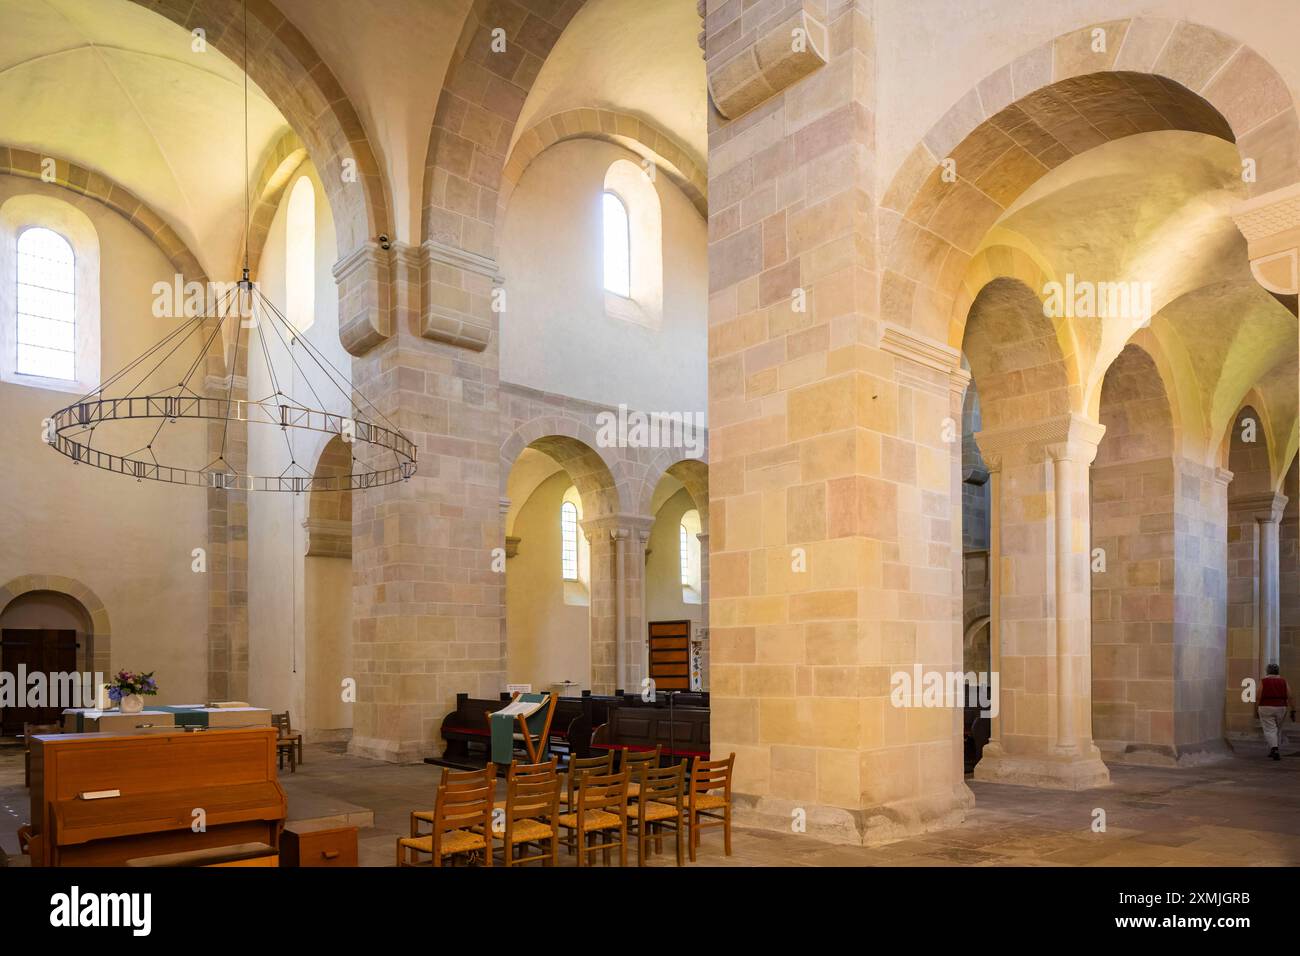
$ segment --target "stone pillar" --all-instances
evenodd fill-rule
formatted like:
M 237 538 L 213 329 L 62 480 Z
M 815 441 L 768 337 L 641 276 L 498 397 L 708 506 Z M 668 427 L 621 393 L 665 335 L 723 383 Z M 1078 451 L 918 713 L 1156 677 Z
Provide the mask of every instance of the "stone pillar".
M 358 492 L 353 498 L 354 660 L 358 688 L 350 753 L 395 761 L 415 761 L 437 751 L 439 722 L 454 706 L 457 692 L 493 698 L 504 688 L 504 576 L 494 568 L 494 551 L 504 546 L 499 477 L 500 445 L 498 315 L 491 308 L 492 289 L 501 281 L 490 259 L 426 243 L 418 253 L 402 246 L 392 251 L 388 271 L 398 277 L 391 333 L 353 361 L 353 382 L 374 406 L 367 414 L 390 418 L 418 446 L 418 471 L 411 480 Z M 345 340 L 354 355 L 373 338 L 374 321 L 349 324 L 358 334 Z M 385 271 L 344 262 L 335 272 L 353 283 Z M 362 447 L 356 451 L 363 461 L 390 467 L 392 458 Z M 364 314 L 383 316 L 377 305 Z
M 709 688 L 709 626 L 710 614 L 709 610 L 710 536 L 707 530 L 697 535 L 700 545 L 701 595 L 701 625 L 695 636 L 702 638 L 701 657 L 701 685 L 706 692 Z
M 239 477 L 247 473 L 247 422 L 214 420 L 207 424 L 207 458 L 212 463 L 213 483 L 206 489 L 208 517 L 208 567 L 209 583 L 207 692 L 210 700 L 248 700 L 249 631 L 247 574 L 248 566 L 248 491 L 239 487 Z M 208 373 L 203 382 L 205 396 L 238 401 L 247 398 L 247 343 L 251 330 L 243 330 L 238 357 L 229 345 L 230 356 L 238 362 L 234 374 L 225 370 L 225 362 L 219 356 L 208 356 Z
M 640 680 L 646 675 L 646 644 L 643 617 L 644 543 L 651 521 L 630 515 L 610 515 L 582 521 L 582 527 L 589 540 L 591 557 L 591 589 L 590 624 L 592 691 L 598 694 L 609 694 L 619 690 L 640 690 Z
M 1229 538 L 1228 557 L 1230 562 L 1227 679 L 1225 691 L 1225 724 L 1228 737 L 1258 737 L 1257 722 L 1254 713 L 1255 701 L 1242 701 L 1243 681 L 1252 679 L 1257 689 L 1268 663 L 1277 661 L 1280 651 L 1279 554 L 1279 524 L 1287 502 L 1286 496 L 1271 492 L 1229 498 Z
M 747 823 L 789 831 L 792 812 L 802 811 L 809 834 L 845 842 L 878 842 L 959 823 L 971 798 L 963 778 L 959 711 L 954 706 L 896 707 L 890 695 L 895 676 L 961 667 L 960 590 L 954 584 L 952 449 L 943 424 L 952 417 L 950 387 L 960 356 L 942 343 L 880 322 L 874 142 L 874 40 L 869 5 L 789 1 L 759 4 L 709 3 L 705 28 L 710 95 L 726 119 L 714 118 L 710 132 L 710 314 L 709 318 L 711 750 L 716 757 L 735 752 L 735 806 Z M 792 28 L 809 42 L 792 50 Z
M 997 517 L 993 561 L 998 568 L 991 597 L 997 630 L 990 635 L 994 647 L 999 647 L 1000 727 L 976 768 L 976 779 L 1078 790 L 1107 784 L 1110 777 L 1091 736 L 1091 673 L 1090 552 L 1088 474 L 1103 428 L 1074 414 L 1025 425 L 978 433 L 977 440 L 986 458 L 1000 458 L 992 508 Z

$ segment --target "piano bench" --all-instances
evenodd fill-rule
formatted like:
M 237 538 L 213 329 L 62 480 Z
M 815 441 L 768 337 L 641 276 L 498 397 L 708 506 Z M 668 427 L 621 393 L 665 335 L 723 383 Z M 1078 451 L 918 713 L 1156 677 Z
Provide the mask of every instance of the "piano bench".
M 128 859 L 124 865 L 130 867 L 163 867 L 278 866 L 278 855 L 275 849 L 265 843 L 246 843 L 229 846 L 220 846 L 191 851 L 155 855 Z

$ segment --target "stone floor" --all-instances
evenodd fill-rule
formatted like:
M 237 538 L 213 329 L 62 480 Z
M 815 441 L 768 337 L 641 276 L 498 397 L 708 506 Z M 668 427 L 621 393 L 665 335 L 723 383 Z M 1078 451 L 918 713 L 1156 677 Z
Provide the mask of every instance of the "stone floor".
M 1262 745 L 1214 765 L 1183 769 L 1113 767 L 1111 788 L 1073 793 L 970 782 L 977 803 L 964 825 L 880 847 L 869 848 L 828 844 L 807 836 L 735 827 L 731 857 L 722 854 L 720 832 L 707 833 L 698 865 L 735 866 L 1133 866 L 1138 867 L 1280 865 L 1300 865 L 1300 753 L 1291 753 L 1279 763 L 1264 759 Z M 307 762 L 295 773 L 282 775 L 293 819 L 297 807 L 309 807 L 311 814 L 346 813 L 362 808 L 372 811 L 374 824 L 359 831 L 360 862 L 366 866 L 392 866 L 395 836 L 408 833 L 409 809 L 429 805 L 439 770 L 429 765 L 392 765 L 346 756 L 338 745 L 307 747 Z M 12 858 L 17 850 L 15 830 L 28 816 L 20 750 L 0 748 L 0 848 Z M 1095 809 L 1105 810 L 1106 833 L 1092 832 Z M 652 858 L 651 865 L 672 865 L 672 853 Z M 572 859 L 562 854 L 561 863 L 572 866 Z

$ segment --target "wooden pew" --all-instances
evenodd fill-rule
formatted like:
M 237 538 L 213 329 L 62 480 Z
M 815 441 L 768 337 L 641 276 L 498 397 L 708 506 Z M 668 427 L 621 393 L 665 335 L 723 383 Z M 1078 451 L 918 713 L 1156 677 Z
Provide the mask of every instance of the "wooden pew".
M 32 740 L 31 851 L 33 866 L 119 866 L 141 858 L 263 844 L 274 858 L 286 813 L 286 797 L 276 778 L 274 728 L 199 731 L 166 731 L 147 735 L 97 734 L 38 735 Z M 121 796 L 86 801 L 81 793 L 119 789 Z M 194 833 L 195 810 L 203 810 L 206 831 Z
M 645 702 L 639 694 L 619 692 L 613 695 L 597 695 L 585 690 L 580 697 L 559 697 L 551 729 L 551 747 L 557 754 L 587 758 L 592 752 L 592 737 L 596 728 L 609 722 L 610 711 L 615 708 L 667 707 L 667 694 L 659 693 L 654 701 Z M 471 697 L 467 694 L 457 694 L 455 709 L 447 714 L 441 724 L 440 735 L 446 743 L 443 758 L 428 758 L 428 762 L 475 766 L 486 763 L 490 744 L 490 733 L 484 712 L 498 710 L 511 696 L 503 692 L 498 700 Z M 708 709 L 708 692 L 678 692 L 674 699 L 674 709 L 689 707 Z
M 609 708 L 608 721 L 594 731 L 591 747 L 592 751 L 613 750 L 646 751 L 659 745 L 667 762 L 673 763 L 698 757 L 708 759 L 710 753 L 709 708 L 686 706 L 674 701 L 671 707 L 661 703 L 617 704 Z

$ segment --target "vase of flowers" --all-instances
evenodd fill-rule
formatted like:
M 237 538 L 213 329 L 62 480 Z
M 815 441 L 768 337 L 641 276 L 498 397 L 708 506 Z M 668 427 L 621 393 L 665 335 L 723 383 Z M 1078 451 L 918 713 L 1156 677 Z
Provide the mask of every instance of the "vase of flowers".
M 117 673 L 110 683 L 108 695 L 111 700 L 117 703 L 120 711 L 127 714 L 140 713 L 144 707 L 144 695 L 157 695 L 157 684 L 152 672 L 139 673 L 122 670 Z

